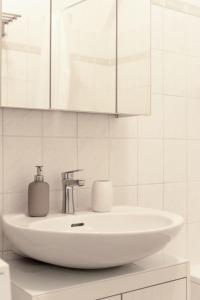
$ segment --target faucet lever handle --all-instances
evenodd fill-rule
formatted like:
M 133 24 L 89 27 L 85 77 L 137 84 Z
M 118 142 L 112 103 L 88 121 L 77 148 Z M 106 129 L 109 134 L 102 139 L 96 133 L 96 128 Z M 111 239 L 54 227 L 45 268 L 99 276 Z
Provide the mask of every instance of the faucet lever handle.
M 77 169 L 75 170 L 67 171 L 62 173 L 62 178 L 65 179 L 73 179 L 73 177 L 74 173 L 79 172 L 84 170 L 82 169 Z

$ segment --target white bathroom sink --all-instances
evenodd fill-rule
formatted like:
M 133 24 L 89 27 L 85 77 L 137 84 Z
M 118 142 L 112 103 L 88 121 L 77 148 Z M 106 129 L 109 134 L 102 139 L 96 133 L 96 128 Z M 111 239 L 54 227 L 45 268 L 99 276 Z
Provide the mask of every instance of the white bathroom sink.
M 183 218 L 177 215 L 162 211 L 135 207 L 116 207 L 109 213 L 95 213 L 91 212 L 79 213 L 75 215 L 52 215 L 42 218 L 31 218 L 24 215 L 5 215 L 3 218 L 4 232 L 15 248 L 20 253 L 24 255 L 41 261 L 65 267 L 80 268 L 104 268 L 122 265 L 132 262 L 153 254 L 161 249 L 177 234 L 183 223 Z

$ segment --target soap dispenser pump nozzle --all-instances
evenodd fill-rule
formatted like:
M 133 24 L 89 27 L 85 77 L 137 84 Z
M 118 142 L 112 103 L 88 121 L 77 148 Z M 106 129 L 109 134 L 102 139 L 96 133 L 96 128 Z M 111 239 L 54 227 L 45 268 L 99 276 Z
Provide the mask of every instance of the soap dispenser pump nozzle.
M 41 181 L 40 182 L 44 181 L 44 177 L 42 173 L 43 169 L 43 166 L 36 166 L 37 170 L 37 176 L 36 174 L 34 178 L 36 182 L 37 181 Z

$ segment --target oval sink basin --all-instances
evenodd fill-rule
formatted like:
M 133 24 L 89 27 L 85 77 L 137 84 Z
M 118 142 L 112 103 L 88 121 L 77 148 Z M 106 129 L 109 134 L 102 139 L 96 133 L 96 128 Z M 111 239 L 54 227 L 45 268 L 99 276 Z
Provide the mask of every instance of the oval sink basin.
M 33 218 L 23 215 L 4 215 L 3 220 L 4 232 L 19 253 L 26 256 L 45 262 L 65 267 L 93 269 L 94 268 L 104 268 L 122 265 L 141 259 L 147 256 L 151 255 L 160 250 L 176 235 L 183 223 L 183 218 L 177 215 L 162 211 L 135 207 L 116 207 L 109 213 L 95 213 L 93 212 L 79 213 L 75 215 L 50 215 L 44 218 Z

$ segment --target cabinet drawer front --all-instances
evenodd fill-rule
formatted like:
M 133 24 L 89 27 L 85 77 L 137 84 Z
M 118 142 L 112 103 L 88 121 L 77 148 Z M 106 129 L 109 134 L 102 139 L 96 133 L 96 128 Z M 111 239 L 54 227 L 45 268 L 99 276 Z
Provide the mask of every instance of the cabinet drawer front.
M 179 280 L 163 284 L 139 290 L 124 294 L 122 299 L 125 300 L 175 300 L 179 299 L 182 300 L 186 300 L 186 296 L 187 292 L 186 287 L 186 279 L 182 279 L 180 280 Z

